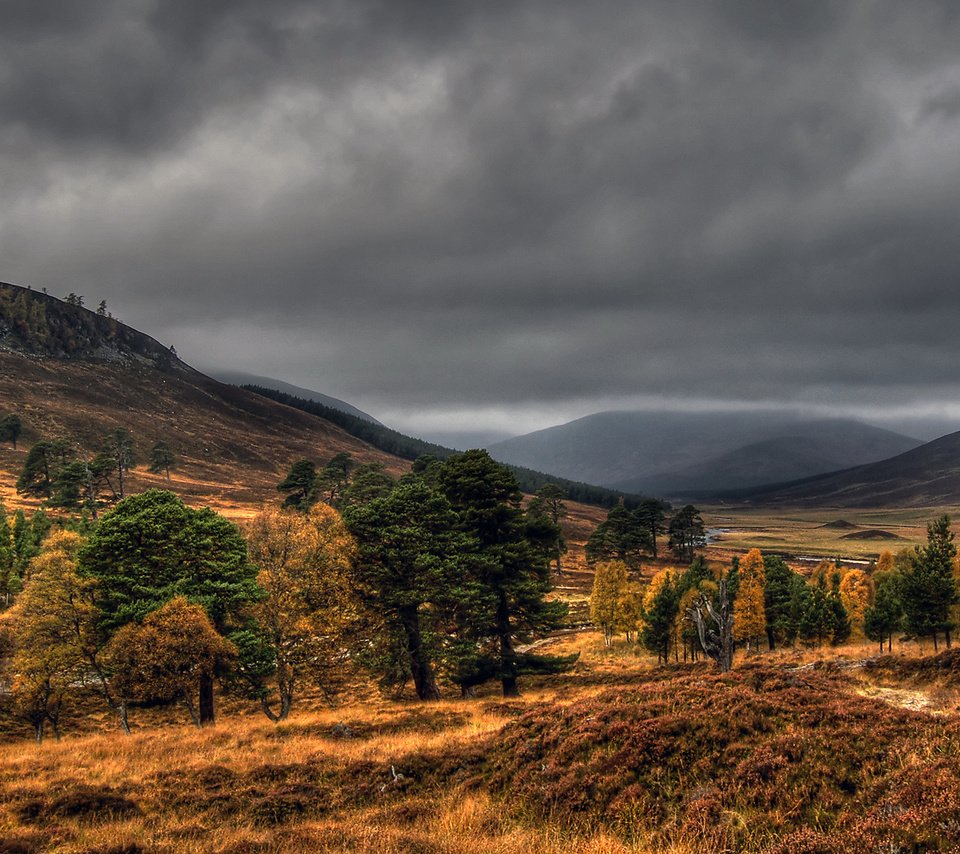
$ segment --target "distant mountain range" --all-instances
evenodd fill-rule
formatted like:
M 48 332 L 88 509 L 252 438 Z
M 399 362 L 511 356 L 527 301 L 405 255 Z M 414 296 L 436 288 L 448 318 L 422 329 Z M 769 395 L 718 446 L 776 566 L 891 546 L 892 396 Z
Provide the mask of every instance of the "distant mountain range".
M 721 496 L 729 500 L 759 505 L 857 507 L 943 506 L 960 504 L 960 431 L 940 438 L 892 458 L 786 484 L 775 485 Z
M 694 497 L 722 490 L 740 490 L 776 482 L 791 481 L 896 456 L 921 445 L 920 440 L 850 419 L 811 419 L 777 411 L 713 412 L 604 412 L 488 446 L 491 454 L 499 460 L 623 491 L 660 495 L 668 498 Z

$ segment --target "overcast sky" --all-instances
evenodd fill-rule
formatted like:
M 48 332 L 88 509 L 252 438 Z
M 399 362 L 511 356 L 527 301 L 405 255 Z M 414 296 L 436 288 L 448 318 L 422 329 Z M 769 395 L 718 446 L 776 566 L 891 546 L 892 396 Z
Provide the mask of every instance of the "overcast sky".
M 960 2 L 707 0 L 526 2 L 222 0 L 0 0 L 0 278 L 62 295 L 73 290 L 168 344 L 198 368 L 244 370 L 332 393 L 405 430 L 497 428 L 520 432 L 600 409 L 746 402 L 810 407 L 812 411 L 960 414 Z

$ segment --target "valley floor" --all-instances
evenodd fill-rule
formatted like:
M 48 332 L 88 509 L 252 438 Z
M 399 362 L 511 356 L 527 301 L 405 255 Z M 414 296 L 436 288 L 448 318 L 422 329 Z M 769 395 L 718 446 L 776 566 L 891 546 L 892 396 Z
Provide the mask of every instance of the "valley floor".
M 525 680 L 523 697 L 504 701 L 491 686 L 476 699 L 421 703 L 385 700 L 371 691 L 332 710 L 316 698 L 305 698 L 285 723 L 274 726 L 248 706 L 225 700 L 217 726 L 201 731 L 185 725 L 177 710 L 135 712 L 133 736 L 122 737 L 107 716 L 95 712 L 69 722 L 63 741 L 33 745 L 27 730 L 9 731 L 0 747 L 0 851 L 127 852 L 293 852 L 298 851 L 471 852 L 791 851 L 926 850 L 947 850 L 960 844 L 960 658 L 953 651 L 924 659 L 905 648 L 904 655 L 877 659 L 874 646 L 816 652 L 780 651 L 738 659 L 734 672 L 721 678 L 708 664 L 677 664 L 663 669 L 623 641 L 607 651 L 594 631 L 558 637 L 550 651 L 582 651 L 573 673 Z

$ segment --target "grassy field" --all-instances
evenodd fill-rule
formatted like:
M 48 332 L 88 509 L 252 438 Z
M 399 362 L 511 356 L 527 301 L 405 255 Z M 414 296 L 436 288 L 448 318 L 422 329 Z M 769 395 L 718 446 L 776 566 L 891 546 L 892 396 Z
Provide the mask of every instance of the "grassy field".
M 226 700 L 216 727 L 200 730 L 184 725 L 176 711 L 136 711 L 132 736 L 121 737 L 104 714 L 76 718 L 62 741 L 32 745 L 24 728 L 0 743 L 0 851 L 124 852 L 275 852 L 330 851 L 423 852 L 579 852 L 775 850 L 829 829 L 838 846 L 796 850 L 856 850 L 862 840 L 925 838 L 940 845 L 952 835 L 942 827 L 939 799 L 907 788 L 904 803 L 929 796 L 930 821 L 905 810 L 892 825 L 870 801 L 880 804 L 891 785 L 921 786 L 924 768 L 948 794 L 960 791 L 960 726 L 956 672 L 939 664 L 928 674 L 898 672 L 911 657 L 891 659 L 875 671 L 814 666 L 818 653 L 789 651 L 740 659 L 733 675 L 720 678 L 705 664 L 656 668 L 647 656 L 622 643 L 607 651 L 596 632 L 558 638 L 551 652 L 581 651 L 581 660 L 572 674 L 525 680 L 523 697 L 504 701 L 491 686 L 476 700 L 392 701 L 362 690 L 336 709 L 308 696 L 284 724 L 273 725 L 243 702 Z M 873 650 L 846 646 L 841 660 L 855 663 Z
M 927 522 L 944 514 L 957 518 L 960 514 L 959 507 L 908 508 L 896 510 L 844 509 L 826 508 L 814 510 L 765 509 L 761 510 L 724 507 L 703 507 L 702 512 L 706 525 L 712 532 L 710 550 L 718 555 L 758 548 L 765 552 L 780 552 L 795 556 L 836 557 L 871 560 L 884 550 L 895 552 L 925 542 Z

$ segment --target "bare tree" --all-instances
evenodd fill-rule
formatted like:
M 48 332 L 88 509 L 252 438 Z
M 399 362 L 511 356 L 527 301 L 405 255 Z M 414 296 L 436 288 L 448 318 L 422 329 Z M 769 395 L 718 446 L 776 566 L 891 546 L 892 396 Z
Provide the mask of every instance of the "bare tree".
M 727 580 L 723 577 L 719 582 L 716 602 L 705 594 L 699 597 L 687 611 L 696 626 L 701 645 L 706 654 L 716 662 L 721 672 L 728 672 L 732 668 L 733 652 L 733 610 L 731 606 L 727 589 Z

